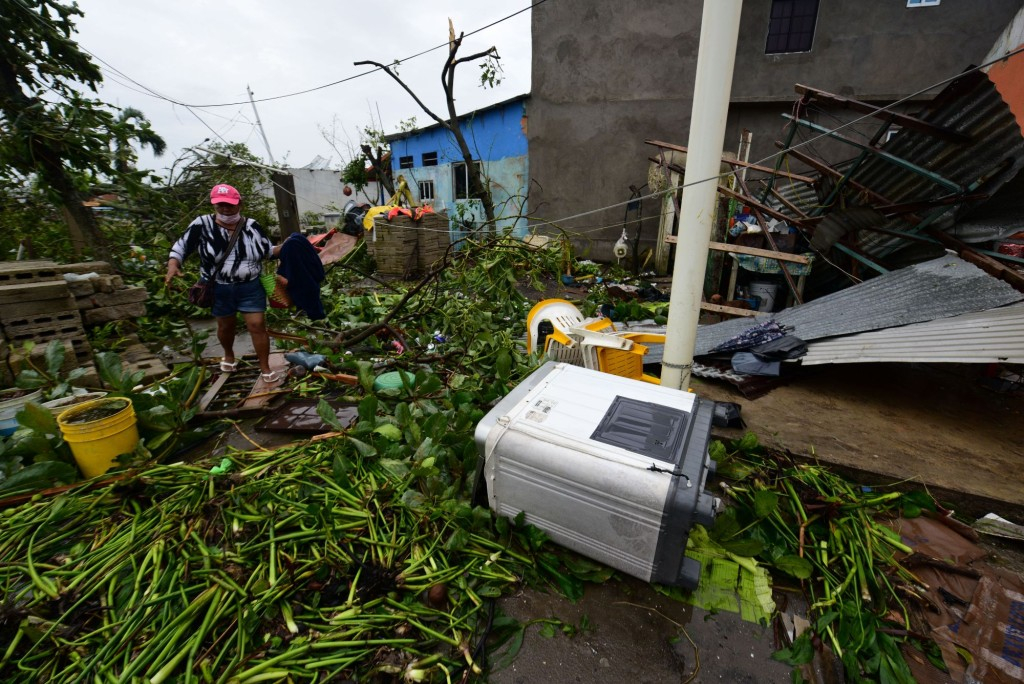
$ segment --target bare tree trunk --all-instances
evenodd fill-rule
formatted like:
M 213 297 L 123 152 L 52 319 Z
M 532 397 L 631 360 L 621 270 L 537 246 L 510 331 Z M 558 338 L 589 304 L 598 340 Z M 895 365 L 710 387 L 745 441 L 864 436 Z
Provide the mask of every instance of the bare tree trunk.
M 469 193 L 472 198 L 480 200 L 483 205 L 487 223 L 493 229 L 495 225 L 495 216 L 493 203 L 488 184 L 483 179 L 482 168 L 478 169 L 474 158 L 462 132 L 455 108 L 454 95 L 454 77 L 456 67 L 462 63 L 478 60 L 488 56 L 497 57 L 497 49 L 492 46 L 487 50 L 461 58 L 455 57 L 465 36 L 461 33 L 458 38 L 452 38 L 449 43 L 449 55 L 441 74 L 441 78 L 447 102 L 448 118 L 443 119 L 433 112 L 392 69 L 385 65 L 374 61 L 355 62 L 356 66 L 371 65 L 381 69 L 400 85 L 412 97 L 425 113 L 454 136 L 466 166 L 469 185 Z
M 454 101 L 454 87 L 455 69 L 458 64 L 467 61 L 472 61 L 493 53 L 495 48 L 461 59 L 455 57 L 465 35 L 461 33 L 458 38 L 450 41 L 450 52 L 441 76 L 449 115 L 448 127 L 455 138 L 467 167 L 467 174 L 470 196 L 481 201 L 483 205 L 487 224 L 492 230 L 496 229 L 494 209 L 490 192 L 482 177 L 482 167 L 477 167 L 459 124 Z
M 106 261 L 110 259 L 109 247 L 97 224 L 91 209 L 83 205 L 81 196 L 63 167 L 59 162 L 53 162 L 51 157 L 44 152 L 47 156 L 40 155 L 41 166 L 40 175 L 44 180 L 59 196 L 63 215 L 67 224 L 72 247 L 76 255 L 81 256 L 86 247 L 90 247 L 92 254 L 96 259 Z
M 378 147 L 375 153 L 371 146 L 363 143 L 360 147 L 363 153 L 372 164 L 376 173 L 378 183 L 385 189 L 388 195 L 393 195 L 395 190 L 390 167 L 384 167 L 384 154 L 382 149 Z

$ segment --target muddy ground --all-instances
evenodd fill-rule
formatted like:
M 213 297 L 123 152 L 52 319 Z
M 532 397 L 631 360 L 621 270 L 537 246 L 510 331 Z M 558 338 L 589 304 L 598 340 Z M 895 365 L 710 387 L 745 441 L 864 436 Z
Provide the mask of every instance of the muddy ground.
M 828 463 L 867 484 L 887 484 L 898 481 L 924 484 L 968 519 L 992 510 L 1020 524 L 1024 519 L 1024 397 L 984 389 L 978 367 L 867 364 L 821 367 L 796 374 L 788 383 L 755 400 L 746 400 L 731 384 L 694 378 L 691 387 L 703 398 L 740 403 L 747 425 L 764 443 Z M 552 618 L 577 628 L 574 635 L 541 636 L 540 624 L 528 627 L 520 654 L 508 667 L 489 673 L 487 680 L 499 684 L 559 684 L 578 681 L 599 684 L 682 682 L 790 682 L 790 668 L 769 658 L 780 647 L 771 628 L 744 622 L 735 614 L 707 612 L 665 597 L 638 580 L 621 577 L 604 584 L 588 586 L 583 600 L 574 604 L 559 596 L 530 589 L 499 601 L 498 610 L 521 621 Z M 225 432 L 219 447 L 252 448 L 241 432 L 269 447 L 289 440 L 253 431 L 249 420 L 238 431 Z M 1020 543 L 985 542 L 996 563 L 1024 573 L 1024 557 Z M 744 430 L 715 429 L 716 437 L 741 437 Z M 218 355 L 214 342 L 205 354 Z

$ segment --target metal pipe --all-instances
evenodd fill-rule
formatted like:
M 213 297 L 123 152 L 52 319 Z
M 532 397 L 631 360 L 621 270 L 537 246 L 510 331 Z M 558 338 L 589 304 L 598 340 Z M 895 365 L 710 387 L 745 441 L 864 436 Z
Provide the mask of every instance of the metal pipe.
M 264 131 L 260 117 L 253 98 L 253 94 L 250 87 L 247 84 L 247 92 L 256 120 L 257 127 L 262 138 L 270 160 L 272 165 L 277 165 L 270 149 L 269 143 Z
M 687 184 L 680 206 L 678 234 L 661 379 L 662 386 L 686 390 L 690 381 L 706 264 L 714 218 L 718 183 L 735 60 L 742 0 L 704 0 L 694 89 L 685 177 Z

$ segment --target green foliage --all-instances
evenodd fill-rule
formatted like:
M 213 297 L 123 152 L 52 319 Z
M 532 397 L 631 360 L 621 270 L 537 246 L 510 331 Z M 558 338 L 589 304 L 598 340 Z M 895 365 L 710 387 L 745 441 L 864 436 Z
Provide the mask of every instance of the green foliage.
M 341 174 L 341 181 L 346 184 L 353 186 L 356 191 L 360 191 L 369 184 L 370 178 L 368 168 L 368 159 L 363 155 L 359 155 L 352 158 L 343 168 Z
M 481 70 L 479 80 L 481 88 L 494 88 L 501 84 L 503 77 L 503 70 L 501 66 L 499 54 L 492 52 L 487 54 L 483 62 L 478 65 Z
M 32 353 L 36 346 L 34 342 L 28 341 L 23 344 L 22 354 L 28 367 L 21 370 L 15 380 L 18 387 L 34 389 L 43 388 L 46 401 L 69 395 L 72 390 L 71 383 L 84 375 L 85 371 L 79 368 L 71 371 L 65 377 L 62 373 L 66 352 L 63 340 L 51 340 L 47 345 L 42 359 L 43 364 L 39 365 L 37 356 Z
M 849 681 L 913 682 L 899 646 L 907 639 L 888 635 L 885 630 L 907 633 L 915 631 L 901 596 L 912 595 L 917 579 L 902 565 L 896 554 L 912 551 L 884 521 L 903 513 L 917 514 L 926 509 L 936 510 L 934 500 L 922 490 L 905 493 L 856 487 L 822 466 L 797 464 L 760 446 L 753 434 L 735 442 L 713 444 L 710 450 L 720 476 L 724 473 L 736 480 L 729 488 L 734 505 L 714 526 L 726 540 L 754 540 L 757 558 L 773 567 L 780 575 L 800 582 L 808 596 L 813 627 L 773 657 L 794 666 L 810 662 L 818 643 L 827 643 L 842 659 Z
M 0 89 L 0 183 L 22 197 L 42 193 L 42 198 L 53 207 L 63 207 L 73 243 L 79 249 L 90 246 L 101 256 L 106 256 L 106 243 L 90 211 L 80 204 L 99 183 L 112 182 L 121 188 L 140 189 L 149 176 L 134 169 L 135 153 L 131 144 L 139 142 L 159 151 L 165 146 L 143 115 L 136 109 L 119 110 L 87 95 L 102 81 L 100 70 L 72 39 L 75 18 L 83 14 L 76 5 L 65 5 L 55 0 L 29 0 L 7 4 L 0 27 Z M 50 242 L 39 240 L 29 221 L 40 212 L 34 201 L 15 213 L 28 215 L 4 220 L 20 230 L 10 233 L 3 231 L 0 249 L 7 251 L 23 239 L 35 239 L 42 255 L 49 256 Z M 67 244 L 66 239 L 51 244 Z
M 51 200 L 50 196 L 34 182 L 0 183 L 0 259 L 14 259 L 22 243 L 28 243 L 32 255 L 49 257 L 63 262 L 73 260 L 73 251 L 67 236 L 67 229 L 58 207 Z

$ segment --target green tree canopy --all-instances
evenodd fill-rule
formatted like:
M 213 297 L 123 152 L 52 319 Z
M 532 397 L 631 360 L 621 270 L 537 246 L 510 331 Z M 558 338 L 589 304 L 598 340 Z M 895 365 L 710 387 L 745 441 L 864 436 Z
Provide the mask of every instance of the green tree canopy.
M 62 211 L 76 254 L 90 248 L 96 257 L 107 258 L 109 249 L 92 213 L 81 204 L 98 178 L 115 179 L 128 184 L 139 184 L 145 176 L 134 169 L 135 154 L 129 144 L 132 140 L 148 144 L 159 154 L 165 145 L 138 110 L 120 111 L 83 93 L 96 90 L 103 78 L 99 68 L 73 39 L 75 17 L 84 16 L 75 4 L 68 5 L 52 0 L 0 0 L 0 176 L 9 183 L 28 183 L 35 179 Z

